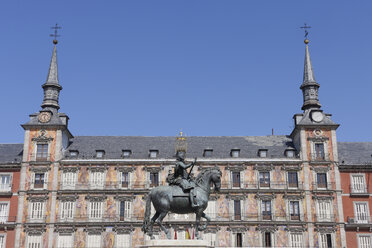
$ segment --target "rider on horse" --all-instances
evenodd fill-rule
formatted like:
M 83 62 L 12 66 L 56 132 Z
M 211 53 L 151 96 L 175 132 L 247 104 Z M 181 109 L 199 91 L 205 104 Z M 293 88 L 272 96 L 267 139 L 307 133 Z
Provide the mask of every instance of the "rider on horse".
M 190 178 L 189 173 L 187 173 L 187 169 L 195 164 L 195 162 L 189 163 L 190 164 L 185 164 L 184 158 L 182 154 L 178 153 L 177 153 L 176 157 L 177 161 L 175 165 L 174 172 L 174 174 L 169 175 L 167 179 L 168 183 L 171 185 L 177 185 L 181 187 L 184 192 L 190 192 L 190 197 L 191 207 L 196 208 L 194 207 L 198 207 L 197 201 L 196 200 L 196 196 L 194 192 L 194 189 L 195 185 L 194 181 Z

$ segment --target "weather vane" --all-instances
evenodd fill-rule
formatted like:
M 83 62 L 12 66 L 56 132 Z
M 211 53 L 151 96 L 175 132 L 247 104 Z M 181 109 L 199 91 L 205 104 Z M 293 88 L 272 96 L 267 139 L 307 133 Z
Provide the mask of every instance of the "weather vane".
M 54 34 L 50 34 L 50 37 L 54 37 L 53 43 L 56 44 L 58 43 L 57 38 L 58 37 L 59 37 L 61 36 L 56 33 L 58 33 L 58 29 L 60 29 L 63 27 L 59 26 L 58 26 L 57 22 L 56 24 L 53 28 L 52 26 L 51 29 L 54 29 Z
M 307 25 L 305 22 L 303 27 L 299 27 L 303 29 L 304 29 L 305 33 L 305 36 L 304 36 L 306 40 L 308 39 L 308 35 L 309 33 L 307 29 L 310 29 L 311 27 L 312 26 L 307 26 Z

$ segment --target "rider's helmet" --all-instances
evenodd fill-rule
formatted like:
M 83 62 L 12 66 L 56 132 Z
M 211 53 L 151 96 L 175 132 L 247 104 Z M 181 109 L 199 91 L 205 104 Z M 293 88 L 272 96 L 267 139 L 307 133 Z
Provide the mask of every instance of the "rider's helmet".
M 183 152 L 178 151 L 176 154 L 176 159 L 179 161 L 184 161 L 185 153 Z

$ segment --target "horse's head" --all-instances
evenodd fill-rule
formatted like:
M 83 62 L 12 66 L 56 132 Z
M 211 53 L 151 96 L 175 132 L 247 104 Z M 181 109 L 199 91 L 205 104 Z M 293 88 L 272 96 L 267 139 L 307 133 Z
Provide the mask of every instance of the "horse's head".
M 221 169 L 215 168 L 212 170 L 211 171 L 211 178 L 210 178 L 212 183 L 214 184 L 214 187 L 216 191 L 220 191 L 221 185 L 221 178 L 222 174 L 220 170 Z

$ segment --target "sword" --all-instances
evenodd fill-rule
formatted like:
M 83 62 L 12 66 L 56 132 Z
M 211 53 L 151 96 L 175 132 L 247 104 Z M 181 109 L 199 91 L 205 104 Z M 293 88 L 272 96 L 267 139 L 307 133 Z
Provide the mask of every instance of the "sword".
M 192 166 L 188 174 L 188 179 L 190 179 L 190 176 L 194 166 L 196 162 L 197 158 L 195 156 L 194 163 L 193 161 Z

